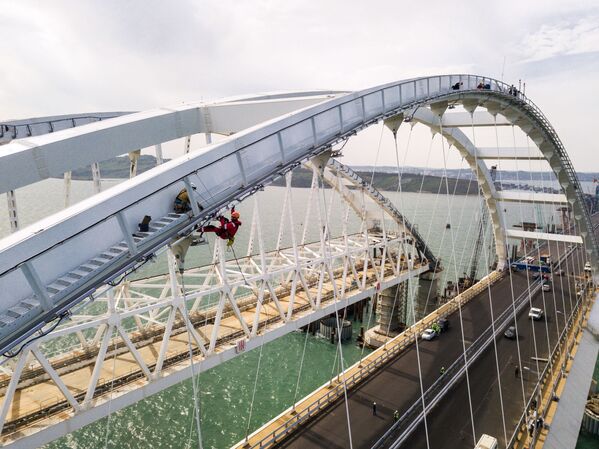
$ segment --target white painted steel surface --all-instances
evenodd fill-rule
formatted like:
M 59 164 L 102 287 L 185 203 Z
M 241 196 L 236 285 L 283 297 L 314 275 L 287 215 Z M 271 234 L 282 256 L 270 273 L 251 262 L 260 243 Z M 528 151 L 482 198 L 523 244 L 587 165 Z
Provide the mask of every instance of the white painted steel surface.
M 542 204 L 555 204 L 556 206 L 563 205 L 567 205 L 568 203 L 566 196 L 562 194 L 556 194 L 525 191 L 498 191 L 496 194 L 496 199 L 500 201 L 531 203 Z
M 507 160 L 544 160 L 545 158 L 539 150 L 531 146 L 530 148 L 524 147 L 518 147 L 514 148 L 504 147 L 497 148 L 489 147 L 478 147 L 477 156 L 480 159 Z
M 238 355 L 236 341 L 244 341 L 245 350 L 249 350 L 374 294 L 378 289 L 386 288 L 429 271 L 429 265 L 409 231 L 411 227 L 387 200 L 371 188 L 353 207 L 360 219 L 360 233 L 348 234 L 348 213 L 343 220 L 342 236 L 330 238 L 327 220 L 319 207 L 307 213 L 305 223 L 318 223 L 317 229 L 323 229 L 317 242 L 305 243 L 305 232 L 301 240 L 296 239 L 291 210 L 291 174 L 289 172 L 276 250 L 265 253 L 258 201 L 256 201 L 249 231 L 250 236 L 246 257 L 226 261 L 223 241 L 217 238 L 212 264 L 186 271 L 184 291 L 174 257 L 169 255 L 169 273 L 151 278 L 125 282 L 96 297 L 89 309 L 82 309 L 54 331 L 25 348 L 12 368 L 12 374 L 0 415 L 0 430 L 5 423 L 10 405 L 19 389 L 27 388 L 31 375 L 21 379 L 25 361 L 35 355 L 34 368 L 51 376 L 62 395 L 55 404 L 62 407 L 60 413 L 44 423 L 21 429 L 22 433 L 12 433 L 9 423 L 9 434 L 3 442 L 10 447 L 23 447 L 45 443 L 191 376 L 193 370 L 187 357 L 173 364 L 170 341 L 184 329 L 191 329 L 197 373 L 213 367 Z M 362 189 L 366 182 L 334 160 L 320 170 L 318 163 L 326 163 L 327 157 L 317 157 L 311 164 L 314 168 L 312 194 L 320 200 L 319 179 L 328 182 L 345 198 L 346 188 Z M 130 351 L 142 377 L 114 388 L 110 395 L 101 394 L 107 380 L 100 382 L 101 365 L 109 363 L 120 345 L 119 354 Z M 90 374 L 85 396 L 72 397 L 67 379 L 83 363 L 89 367 Z M 139 338 L 140 333 L 160 331 L 161 343 L 155 363 L 146 363 L 141 352 L 149 337 Z M 364 212 L 373 205 L 382 209 L 375 214 L 394 223 L 392 234 L 385 224 L 377 235 L 369 231 Z M 77 342 L 75 346 L 63 347 L 59 353 L 42 353 L 38 348 L 61 339 Z M 74 362 L 56 369 L 51 364 L 68 354 L 75 358 Z M 281 235 L 291 233 L 292 247 L 280 248 Z M 97 357 L 81 357 L 81 350 L 98 350 Z M 237 324 L 221 324 L 226 316 Z M 249 317 L 248 305 L 257 307 Z M 111 340 L 112 332 L 118 332 L 117 340 Z M 372 254 L 374 247 L 379 251 L 376 259 Z M 204 313 L 206 320 L 197 318 Z
M 172 200 L 185 181 L 198 184 L 198 198 L 206 208 L 202 214 L 173 217 L 175 223 L 144 238 L 136 255 L 122 255 L 104 263 L 91 275 L 82 277 L 68 293 L 49 291 L 56 312 L 82 299 L 103 283 L 162 246 L 175 235 L 182 235 L 195 224 L 201 222 L 232 202 L 238 201 L 306 159 L 328 150 L 332 144 L 381 119 L 412 112 L 415 118 L 427 104 L 442 113 L 450 102 L 461 102 L 472 111 L 481 104 L 493 115 L 500 113 L 525 131 L 539 148 L 554 170 L 574 211 L 574 215 L 593 265 L 598 266 L 595 236 L 589 233 L 590 221 L 582 199 L 582 192 L 570 162 L 553 128 L 534 104 L 524 97 L 508 95 L 508 86 L 492 79 L 467 75 L 448 75 L 402 81 L 339 96 L 240 132 L 223 141 L 165 164 L 6 238 L 0 242 L 0 289 L 10 287 L 13 293 L 3 305 L 5 316 L 9 307 L 21 307 L 14 314 L 29 314 L 25 321 L 29 328 L 41 319 L 36 305 L 24 312 L 20 304 L 33 294 L 32 276 L 24 277 L 22 265 L 27 261 L 42 284 L 48 286 L 69 271 L 88 264 L 101 253 L 121 245 L 125 238 L 116 218 L 118 213 L 125 228 L 133 232 L 142 216 L 168 217 Z M 4 147 L 0 167 L 10 166 L 12 172 L 31 173 L 24 184 L 55 174 L 61 174 L 73 165 L 104 158 L 109 154 L 121 154 L 205 130 L 206 118 L 197 107 L 182 105 L 174 108 L 142 112 L 12 143 Z M 485 164 L 473 157 L 476 152 L 456 127 L 442 130 L 450 142 L 465 150 L 464 155 L 478 176 L 493 222 L 500 264 L 505 261 L 504 227 L 501 213 L 494 202 L 495 192 Z M 20 324 L 9 331 L 0 329 L 3 347 L 24 332 Z M 222 132 L 228 132 L 243 124 L 231 125 L 224 116 Z M 464 81 L 463 90 L 455 91 L 449 87 L 457 81 Z M 264 114 L 271 115 L 270 103 L 264 102 Z M 489 85 L 489 89 L 476 89 L 480 82 Z M 0 179 L 14 175 L 2 172 Z M 56 314 L 42 317 L 48 322 Z M 263 99 L 281 100 L 282 96 Z
M 534 242 L 539 241 L 557 241 L 569 243 L 574 244 L 583 244 L 583 240 L 581 236 L 575 235 L 555 234 L 538 232 L 526 231 L 515 229 L 506 229 L 506 234 L 508 238 L 526 239 Z

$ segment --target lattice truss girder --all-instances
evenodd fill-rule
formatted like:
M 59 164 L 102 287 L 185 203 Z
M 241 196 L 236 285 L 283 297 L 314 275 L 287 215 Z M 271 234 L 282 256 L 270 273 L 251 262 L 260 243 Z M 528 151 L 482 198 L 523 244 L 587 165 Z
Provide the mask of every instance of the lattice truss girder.
M 15 431 L 34 433 L 31 423 L 62 410 L 61 417 L 50 418 L 45 426 L 81 415 L 100 404 L 191 367 L 190 346 L 196 361 L 206 369 L 232 357 L 242 348 L 255 346 L 260 337 L 277 330 L 286 333 L 298 327 L 296 321 L 312 316 L 316 319 L 370 295 L 378 288 L 389 286 L 428 270 L 428 262 L 401 221 L 387 210 L 389 206 L 379 204 L 334 170 L 310 164 L 313 176 L 303 223 L 317 228 L 318 240 L 309 243 L 310 226 L 297 227 L 294 222 L 291 181 L 292 173 L 287 174 L 275 250 L 267 250 L 263 236 L 264 213 L 255 195 L 246 255 L 237 259 L 229 256 L 221 239 L 215 239 L 211 263 L 187 270 L 182 278 L 172 251 L 167 251 L 168 273 L 136 280 L 126 279 L 71 316 L 68 322 L 24 348 L 19 356 L 0 367 L 0 391 L 3 401 L 0 417 L 6 443 L 13 440 Z M 330 226 L 333 203 L 339 200 L 344 201 L 341 229 L 335 237 Z M 327 182 L 334 189 L 322 189 L 323 182 Z M 376 233 L 370 226 L 377 217 Z M 114 403 L 112 411 L 124 406 Z

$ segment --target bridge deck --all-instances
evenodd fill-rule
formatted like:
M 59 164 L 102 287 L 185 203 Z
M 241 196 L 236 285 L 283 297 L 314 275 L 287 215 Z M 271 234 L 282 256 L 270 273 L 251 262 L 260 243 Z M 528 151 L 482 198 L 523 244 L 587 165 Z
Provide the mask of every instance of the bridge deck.
M 522 377 L 527 403 L 533 391 L 537 380 L 537 367 L 535 358 L 539 359 L 539 372 L 544 369 L 551 352 L 558 340 L 558 326 L 561 333 L 577 299 L 575 292 L 569 289 L 568 280 L 574 288 L 573 276 L 567 275 L 560 286 L 559 277 L 554 278 L 555 291 L 545 293 L 545 305 L 539 292 L 533 300 L 533 305 L 546 311 L 547 329 L 544 321 L 532 322 L 528 317 L 528 307 L 518 317 L 517 322 L 520 338 L 520 349 L 523 368 Z M 470 418 L 467 386 L 463 381 L 445 397 L 444 402 L 453 406 L 435 408 L 428 418 L 428 431 L 431 447 L 443 447 L 449 449 L 470 449 L 474 446 Z M 474 418 L 475 432 L 478 437 L 483 433 L 494 435 L 503 444 L 504 437 L 495 357 L 495 353 L 491 348 L 478 360 L 473 368 L 476 381 L 470 381 Z M 520 375 L 516 378 L 515 370 L 518 360 L 515 341 L 500 338 L 496 341 L 507 436 L 509 440 L 520 418 L 524 405 Z M 416 448 L 427 448 L 424 429 L 422 424 L 406 443 L 405 447 Z M 583 269 L 579 264 L 575 253 L 571 257 L 569 271 L 579 272 Z M 552 313 L 556 298 L 558 314 Z M 562 303 L 562 287 L 565 300 Z M 534 341 L 535 337 L 537 350 L 536 355 Z M 455 413 L 459 409 L 463 413 Z
M 37 363 L 33 363 L 28 372 L 24 372 L 10 408 L 4 428 L 2 443 L 8 443 L 23 434 L 45 426 L 62 418 L 68 418 L 72 412 L 64 396 L 54 382 L 42 371 Z M 94 401 L 108 395 L 111 385 L 135 388 L 147 382 L 144 374 L 132 353 L 119 341 L 115 351 L 116 337 L 108 346 L 109 350 L 103 362 Z M 86 352 L 79 349 L 52 361 L 62 380 L 73 395 L 80 403 L 87 391 L 97 355 L 97 350 Z M 190 364 L 189 351 L 189 335 L 182 320 L 172 326 L 181 330 L 170 337 L 163 367 L 168 370 L 175 370 Z M 164 326 L 152 326 L 144 335 L 131 333 L 130 337 L 138 352 L 150 371 L 156 366 L 161 347 Z M 217 345 L 214 351 L 215 356 L 234 345 L 236 341 L 244 336 L 243 327 L 231 311 L 222 318 L 218 331 Z M 269 330 L 285 324 L 275 306 L 266 293 L 260 313 L 260 334 L 267 325 Z M 209 309 L 201 312 L 190 313 L 196 331 L 207 342 L 214 326 L 214 310 Z M 293 317 L 311 313 L 311 306 L 304 290 L 298 285 L 293 306 Z M 256 310 L 256 298 L 241 307 L 241 315 L 250 329 Z M 330 281 L 324 281 L 322 288 L 322 306 L 333 303 L 333 289 Z M 382 272 L 379 260 L 377 266 L 368 265 L 366 272 L 367 286 L 377 282 L 376 272 Z M 344 280 L 347 299 L 361 291 L 349 275 Z M 428 265 L 416 263 L 411 270 L 402 262 L 402 273 L 416 275 Z M 277 297 L 283 309 L 287 310 L 290 300 L 290 292 L 277 291 Z M 386 261 L 383 282 L 396 278 L 391 263 Z M 10 377 L 5 374 L 0 376 L 1 400 L 4 396 Z M 195 364 L 204 358 L 192 338 Z M 307 283 L 313 298 L 317 296 L 318 284 L 318 280 Z M 334 272 L 339 289 L 343 269 Z M 364 265 L 356 262 L 356 269 L 363 273 Z M 242 297 L 238 303 L 245 303 Z M 31 375 L 37 370 L 39 375 Z
M 419 374 L 415 347 L 412 342 L 397 357 L 347 393 L 353 448 L 370 448 L 393 423 L 392 417 L 395 409 L 401 414 L 420 397 Z M 323 412 L 314 419 L 300 426 L 291 436 L 280 443 L 280 447 L 297 448 L 309 447 L 344 448 L 350 447 L 345 402 L 341 399 L 328 408 L 322 407 Z M 443 400 L 456 406 L 436 408 L 428 417 L 429 435 L 436 435 L 431 447 L 456 448 L 473 448 L 469 420 L 470 416 L 468 402 L 463 402 L 466 385 L 464 381 Z M 476 364 L 475 381 L 471 381 L 477 435 L 482 431 L 496 435 L 503 435 L 496 383 L 495 353 L 491 348 Z M 419 343 L 423 386 L 425 390 L 438 378 L 440 367 L 450 365 L 463 354 L 458 316 L 450 317 L 452 326 L 448 333 L 433 341 Z M 506 410 L 506 424 L 510 436 L 522 409 L 520 382 L 515 382 L 514 372 L 515 342 L 500 338 L 498 345 L 504 403 L 510 403 Z M 462 308 L 466 348 L 471 344 L 491 325 L 489 295 L 486 288 Z M 490 286 L 494 318 L 512 305 L 512 285 L 515 297 L 525 291 L 529 284 L 526 273 L 513 273 L 512 277 L 507 276 Z M 528 306 L 518 317 L 523 362 L 532 369 L 531 360 L 533 325 L 527 316 Z M 272 422 L 251 437 L 248 446 L 271 434 L 276 427 L 291 418 L 289 414 L 278 417 L 278 423 Z M 536 325 L 534 331 L 538 349 L 538 357 L 547 357 L 547 340 L 545 326 Z M 563 319 L 570 313 L 570 300 L 574 303 L 575 293 L 566 290 L 566 308 L 561 307 L 561 288 L 555 277 L 555 298 L 560 300 L 558 310 L 564 311 Z M 417 431 L 406 447 L 426 447 L 423 431 Z M 549 319 L 549 338 L 553 346 L 556 339 L 555 316 Z M 554 254 L 565 253 L 565 243 L 550 242 L 550 251 Z M 538 293 L 531 298 L 534 306 L 544 308 L 542 295 Z M 552 293 L 545 293 L 548 312 L 553 308 Z M 372 414 L 372 402 L 377 402 L 377 417 Z M 568 283 L 569 276 L 564 278 L 564 291 L 572 282 Z M 326 394 L 326 389 L 316 392 L 317 396 Z M 526 388 L 530 394 L 531 383 L 527 381 Z

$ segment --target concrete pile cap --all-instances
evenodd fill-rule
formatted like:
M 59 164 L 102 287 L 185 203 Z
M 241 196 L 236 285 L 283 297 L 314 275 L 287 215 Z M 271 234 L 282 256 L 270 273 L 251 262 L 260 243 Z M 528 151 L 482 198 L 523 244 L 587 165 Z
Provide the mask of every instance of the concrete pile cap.
M 595 395 L 588 400 L 586 404 L 586 408 L 587 412 L 591 414 L 597 419 L 599 419 L 599 395 Z

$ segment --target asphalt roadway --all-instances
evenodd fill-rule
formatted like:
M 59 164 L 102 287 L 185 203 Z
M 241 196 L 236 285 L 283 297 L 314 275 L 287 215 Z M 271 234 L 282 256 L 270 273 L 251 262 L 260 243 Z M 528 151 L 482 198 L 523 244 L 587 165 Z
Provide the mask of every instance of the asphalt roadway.
M 527 401 L 539 371 L 545 366 L 531 358 L 535 356 L 542 359 L 547 357 L 548 339 L 552 347 L 557 339 L 557 327 L 562 328 L 575 300 L 573 272 L 580 273 L 584 260 L 577 250 L 568 260 L 564 268 L 566 276 L 554 276 L 552 292 L 538 292 L 531 300 L 532 306 L 546 310 L 546 320 L 534 322 L 528 319 L 529 307 L 524 307 L 517 320 L 522 364 L 521 375 L 516 379 L 515 368 L 518 360 L 517 343 L 501 336 L 496 339 L 498 365 L 493 345 L 470 368 L 470 383 L 475 432 L 478 437 L 482 431 L 494 435 L 502 442 L 504 434 L 497 371 L 499 367 L 508 440 L 523 408 L 522 385 Z M 393 425 L 393 413 L 397 409 L 401 415 L 420 397 L 419 368 L 416 348 L 415 344 L 396 359 L 348 394 L 352 448 L 369 448 Z M 466 379 L 447 394 L 440 405 L 427 414 L 429 448 L 458 449 L 470 449 L 474 447 Z M 495 318 L 512 305 L 512 288 L 516 298 L 532 281 L 526 271 L 508 275 L 491 287 L 491 302 L 487 289 L 462 308 L 464 342 L 467 348 L 491 325 L 491 307 Z M 326 412 L 296 432 L 279 446 L 287 448 L 350 448 L 345 400 L 340 400 Z M 440 368 L 450 366 L 462 353 L 463 349 L 459 317 L 457 312 L 450 318 L 451 328 L 434 341 L 419 341 L 420 368 L 424 391 L 440 376 Z M 423 423 L 402 447 L 411 448 L 427 448 L 426 435 Z M 550 251 L 553 258 L 566 252 L 565 244 L 550 242 Z M 372 403 L 377 402 L 377 415 L 373 414 Z

